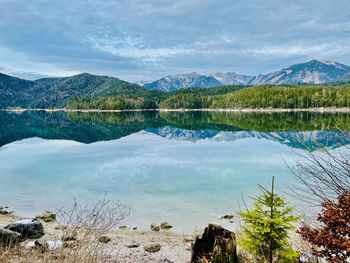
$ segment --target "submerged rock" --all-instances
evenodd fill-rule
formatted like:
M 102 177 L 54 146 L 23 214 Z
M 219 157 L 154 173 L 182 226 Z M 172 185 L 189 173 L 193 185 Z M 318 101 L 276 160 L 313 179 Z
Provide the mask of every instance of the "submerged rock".
M 34 218 L 30 219 L 24 219 L 17 221 L 14 222 L 6 226 L 5 229 L 7 229 L 21 234 L 22 236 L 22 240 L 29 239 L 35 239 L 39 238 L 44 235 L 44 230 L 43 226 L 39 220 Z
M 7 246 L 14 245 L 18 243 L 22 240 L 22 236 L 21 234 L 7 229 L 1 228 L 0 229 L 0 245 L 5 246 Z
M 150 227 L 150 228 L 152 231 L 156 231 L 156 232 L 160 231 L 160 226 L 158 224 L 154 223 L 152 223 Z
M 220 254 L 219 256 L 223 255 L 228 258 L 226 258 L 227 262 L 231 262 L 234 263 L 238 262 L 236 251 L 236 239 L 234 233 L 215 224 L 209 224 L 201 237 L 197 237 L 194 245 L 192 251 L 192 257 L 191 262 L 202 262 L 203 258 L 209 259 L 216 255 Z
M 102 236 L 98 238 L 98 241 L 102 243 L 107 243 L 111 241 L 111 238 L 107 236 Z
M 172 228 L 173 226 L 167 222 L 163 222 L 162 224 L 161 222 L 161 229 L 166 230 L 168 230 Z
M 159 251 L 161 247 L 161 245 L 157 243 L 151 243 L 153 244 L 148 244 L 144 246 L 144 250 L 151 253 L 154 253 Z

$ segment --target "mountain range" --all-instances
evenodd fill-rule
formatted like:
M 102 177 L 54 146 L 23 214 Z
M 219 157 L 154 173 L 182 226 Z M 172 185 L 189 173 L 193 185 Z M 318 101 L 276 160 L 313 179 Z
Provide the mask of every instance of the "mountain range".
M 350 81 L 350 67 L 337 62 L 326 60 L 312 60 L 305 63 L 296 64 L 282 70 L 264 75 L 252 76 L 243 75 L 236 73 L 218 73 L 206 75 L 201 75 L 194 72 L 187 74 L 168 76 L 152 82 L 143 82 L 140 85 L 127 82 L 114 77 L 100 76 L 84 73 L 70 77 L 47 78 L 39 79 L 34 81 L 21 79 L 0 73 L 0 109 L 4 108 L 13 107 L 32 108 L 65 107 L 70 100 L 76 97 L 102 97 L 119 95 L 124 94 L 138 94 L 146 92 L 148 90 L 158 90 L 168 92 L 180 89 L 194 87 L 204 87 L 208 88 L 226 85 L 246 85 L 279 84 L 304 83 L 315 84 L 338 81 Z
M 299 83 L 318 84 L 339 81 L 350 81 L 350 66 L 345 65 L 331 60 L 312 60 L 305 63 L 296 64 L 278 71 L 266 74 L 266 75 L 249 76 L 231 72 L 223 73 L 217 73 L 206 75 L 201 75 L 194 72 L 187 74 L 176 75 L 168 76 L 152 82 L 147 82 L 142 86 L 147 89 L 167 91 L 172 91 L 187 87 L 210 87 L 226 85 L 251 85 L 274 84 L 295 84 Z

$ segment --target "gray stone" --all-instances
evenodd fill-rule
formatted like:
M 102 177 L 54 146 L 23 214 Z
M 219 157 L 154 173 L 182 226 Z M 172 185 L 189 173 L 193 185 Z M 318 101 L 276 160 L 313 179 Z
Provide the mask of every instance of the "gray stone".
M 231 215 L 225 215 L 220 218 L 224 219 L 231 219 L 235 216 Z
M 98 241 L 102 243 L 107 243 L 111 241 L 111 238 L 107 236 L 102 236 L 98 238 Z
M 161 229 L 166 230 L 168 230 L 172 228 L 173 226 L 167 222 L 163 222 L 162 224 L 161 222 Z
M 140 243 L 139 243 L 135 241 L 132 241 L 126 245 L 128 248 L 136 248 L 140 246 Z
M 194 241 L 194 240 L 192 236 L 185 236 L 184 239 L 185 242 L 190 242 Z
M 21 234 L 7 229 L 1 228 L 0 229 L 0 245 L 5 246 L 9 246 L 14 245 L 21 241 L 22 237 L 22 235 Z
M 41 219 L 45 222 L 55 222 L 56 220 L 56 215 L 55 213 L 50 211 L 48 211 L 44 212 L 41 216 L 38 217 Z
M 144 246 L 144 250 L 151 253 L 154 253 L 159 251 L 161 247 L 161 245 L 157 243 L 150 243 L 152 244 L 148 244 Z
M 39 238 L 44 235 L 44 230 L 43 226 L 39 220 L 34 218 L 30 219 L 24 219 L 17 221 L 14 222 L 6 226 L 5 229 L 20 233 L 22 236 L 22 240 L 29 239 L 35 239 Z
M 56 227 L 55 225 L 55 230 L 63 230 L 67 229 L 67 226 L 65 225 L 57 225 Z
M 150 228 L 151 228 L 152 231 L 156 231 L 156 232 L 160 231 L 160 226 L 158 224 L 154 223 L 152 223 Z

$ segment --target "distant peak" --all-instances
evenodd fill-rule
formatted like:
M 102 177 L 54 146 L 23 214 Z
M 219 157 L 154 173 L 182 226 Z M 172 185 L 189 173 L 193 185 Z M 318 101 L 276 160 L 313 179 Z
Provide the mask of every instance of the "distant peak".
M 328 65 L 336 65 L 336 62 L 328 59 L 323 59 L 325 60 L 320 60 L 320 62 Z

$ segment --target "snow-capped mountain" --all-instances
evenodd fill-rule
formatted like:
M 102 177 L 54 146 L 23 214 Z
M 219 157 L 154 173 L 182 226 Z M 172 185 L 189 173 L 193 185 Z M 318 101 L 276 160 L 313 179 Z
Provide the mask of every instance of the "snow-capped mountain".
M 196 87 L 212 87 L 226 85 L 250 85 L 273 84 L 282 84 L 303 83 L 318 84 L 337 81 L 350 81 L 350 66 L 345 65 L 331 60 L 312 60 L 305 63 L 299 63 L 275 72 L 264 75 L 252 76 L 242 75 L 238 73 L 229 72 L 225 73 L 218 73 L 207 75 L 201 75 L 196 73 L 168 76 L 152 82 L 148 82 L 142 86 L 145 88 L 155 90 L 171 91 L 183 88 Z
M 211 76 L 206 76 L 197 74 L 196 72 L 191 72 L 193 73 L 179 75 L 169 76 L 162 78 L 154 82 L 148 83 L 142 86 L 148 89 L 155 90 L 172 91 L 183 88 L 196 87 L 213 87 L 223 85 L 217 79 Z
M 311 60 L 311 61 L 294 65 L 276 72 L 265 75 L 260 75 L 253 78 L 249 81 L 248 85 L 271 84 L 301 83 L 318 84 L 343 80 L 348 72 L 350 74 L 350 67 L 333 61 L 327 60 Z

